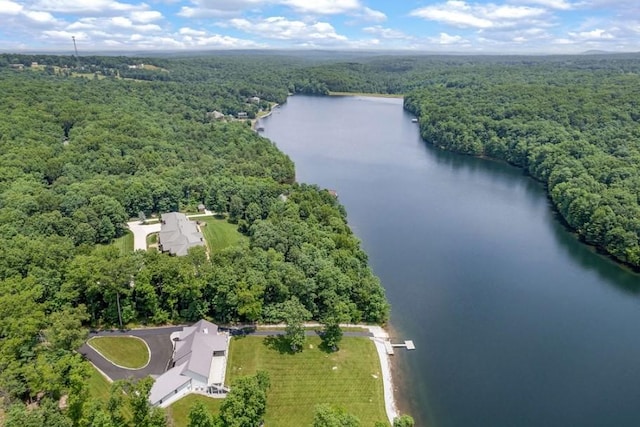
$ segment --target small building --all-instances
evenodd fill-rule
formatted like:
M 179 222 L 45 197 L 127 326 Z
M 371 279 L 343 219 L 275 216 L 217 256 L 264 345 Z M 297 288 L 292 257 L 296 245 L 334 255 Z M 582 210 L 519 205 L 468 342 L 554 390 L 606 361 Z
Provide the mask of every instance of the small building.
M 256 104 L 260 102 L 260 98 L 256 96 L 252 96 L 254 97 L 249 98 L 249 101 L 252 103 Z
M 205 213 L 206 209 L 206 207 L 203 203 L 199 204 L 197 208 L 200 213 Z
M 245 113 L 244 111 L 242 112 L 238 112 L 237 114 L 237 118 L 240 119 L 248 119 L 248 115 L 246 111 Z
M 9 67 L 13 69 L 23 70 L 24 68 L 24 64 L 14 63 L 13 64 L 9 64 Z
M 31 63 L 31 67 L 34 68 L 38 67 L 38 62 L 35 62 L 35 61 Z
M 157 377 L 150 391 L 149 400 L 152 405 L 165 407 L 191 393 L 196 393 L 214 397 L 223 397 L 228 390 L 224 385 L 229 338 L 228 333 L 218 332 L 218 326 L 203 319 L 191 326 L 185 327 L 181 331 L 173 333 L 171 337 L 174 349 L 169 369 L 163 374 Z
M 162 252 L 167 252 L 172 255 L 181 256 L 187 255 L 189 248 L 200 246 L 205 246 L 204 235 L 200 232 L 196 223 L 188 219 L 184 214 L 176 212 L 166 213 L 161 215 L 161 229 L 159 233 L 159 247 Z
M 216 110 L 209 112 L 206 113 L 207 119 L 212 120 L 221 120 L 225 118 L 224 114 Z

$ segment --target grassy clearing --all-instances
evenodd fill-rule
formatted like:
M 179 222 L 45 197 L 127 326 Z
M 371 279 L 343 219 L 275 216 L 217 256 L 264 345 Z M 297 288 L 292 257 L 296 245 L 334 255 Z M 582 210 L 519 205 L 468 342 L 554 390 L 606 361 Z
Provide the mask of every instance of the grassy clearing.
M 128 230 L 125 235 L 118 238 L 113 241 L 112 245 L 118 248 L 121 253 L 125 254 L 133 252 L 134 246 L 134 238 L 133 234 Z
M 90 376 L 86 381 L 90 397 L 90 398 L 98 400 L 102 402 L 106 402 L 109 397 L 111 384 L 107 380 L 105 377 L 92 366 Z
M 174 427 L 187 427 L 189 420 L 188 416 L 191 409 L 197 402 L 202 402 L 212 414 L 218 413 L 220 409 L 223 399 L 215 399 L 200 395 L 191 394 L 184 397 L 171 405 L 167 409 L 167 414 L 172 421 Z
M 236 224 L 231 224 L 223 219 L 212 217 L 201 217 L 196 219 L 202 224 L 201 229 L 207 243 L 210 252 L 214 253 L 230 246 L 236 245 L 248 239 L 238 232 Z
M 326 403 L 343 408 L 360 418 L 363 427 L 373 426 L 374 422 L 386 420 L 384 405 L 382 378 L 379 361 L 374 345 L 369 339 L 357 337 L 346 337 L 342 340 L 339 352 L 328 354 L 319 349 L 320 341 L 319 337 L 307 337 L 307 347 L 302 353 L 290 354 L 278 351 L 278 340 L 253 336 L 242 338 L 234 338 L 231 342 L 230 355 L 227 367 L 227 383 L 239 376 L 253 374 L 258 370 L 266 370 L 270 375 L 271 387 L 268 393 L 268 400 L 265 424 L 282 427 L 307 425 L 311 424 L 316 404 Z
M 91 366 L 90 375 L 86 382 L 90 399 L 94 399 L 105 404 L 108 401 L 110 393 L 111 384 L 95 367 Z M 123 414 L 125 418 L 130 420 L 132 418 L 132 414 L 128 406 L 123 406 Z
M 89 345 L 103 355 L 106 359 L 115 364 L 126 368 L 135 369 L 139 369 L 145 366 L 149 362 L 150 356 L 148 348 L 145 342 L 139 338 L 128 336 L 102 336 L 91 338 L 88 342 Z

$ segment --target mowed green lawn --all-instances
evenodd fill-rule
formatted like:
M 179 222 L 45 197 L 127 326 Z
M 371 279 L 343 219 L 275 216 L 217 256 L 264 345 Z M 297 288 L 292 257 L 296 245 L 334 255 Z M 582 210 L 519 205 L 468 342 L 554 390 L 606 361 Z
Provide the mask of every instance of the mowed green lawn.
M 125 254 L 133 252 L 134 246 L 134 237 L 132 232 L 127 231 L 125 235 L 118 238 L 114 239 L 112 245 L 119 249 L 120 253 Z
M 101 336 L 91 338 L 88 342 L 89 345 L 103 355 L 106 359 L 115 364 L 124 367 L 132 369 L 139 369 L 145 366 L 149 362 L 150 356 L 148 348 L 145 342 L 139 338 L 128 336 Z
M 90 398 L 105 403 L 108 401 L 110 393 L 111 384 L 101 373 L 97 371 L 95 367 L 91 366 L 89 378 L 86 381 L 87 386 Z M 127 420 L 132 418 L 132 414 L 128 406 L 125 405 L 123 409 L 123 413 Z
M 247 238 L 237 231 L 237 225 L 229 223 L 226 220 L 213 217 L 201 217 L 196 219 L 202 223 L 201 229 L 207 243 L 210 252 L 214 253 L 227 247 L 235 245 L 247 240 Z
M 187 427 L 189 420 L 188 416 L 191 409 L 197 402 L 202 402 L 209 411 L 214 414 L 219 412 L 223 399 L 215 399 L 200 395 L 194 394 L 189 394 L 171 405 L 166 409 L 168 417 L 173 421 L 173 426 L 178 427 Z
M 229 383 L 238 376 L 254 374 L 258 370 L 265 370 L 270 374 L 271 386 L 268 392 L 267 412 L 265 422 L 266 426 L 293 427 L 311 425 L 315 406 L 322 403 L 327 403 L 344 409 L 360 418 L 363 427 L 373 426 L 376 421 L 386 421 L 383 392 L 383 386 L 379 360 L 373 342 L 366 338 L 354 337 L 346 337 L 342 340 L 339 351 L 335 353 L 327 353 L 319 349 L 320 341 L 319 337 L 308 337 L 305 350 L 297 354 L 282 354 L 272 347 L 266 344 L 270 341 L 263 337 L 250 336 L 231 340 L 230 355 L 227 366 L 227 378 L 225 382 Z
M 107 402 L 109 397 L 111 384 L 107 380 L 105 377 L 92 366 L 90 372 L 90 376 L 86 381 L 89 393 L 91 398 L 98 400 L 102 402 Z

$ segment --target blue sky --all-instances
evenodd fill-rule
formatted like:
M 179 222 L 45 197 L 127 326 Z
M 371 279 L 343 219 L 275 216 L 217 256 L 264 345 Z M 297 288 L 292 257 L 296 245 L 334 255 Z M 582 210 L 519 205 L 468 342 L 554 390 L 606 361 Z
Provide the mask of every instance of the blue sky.
M 0 52 L 33 50 L 72 51 L 71 37 L 75 35 L 80 51 L 196 50 L 262 48 L 377 49 L 442 52 L 486 53 L 577 53 L 588 50 L 640 51 L 640 0 L 495 0 L 491 1 L 435 0 L 145 0 L 0 0 Z

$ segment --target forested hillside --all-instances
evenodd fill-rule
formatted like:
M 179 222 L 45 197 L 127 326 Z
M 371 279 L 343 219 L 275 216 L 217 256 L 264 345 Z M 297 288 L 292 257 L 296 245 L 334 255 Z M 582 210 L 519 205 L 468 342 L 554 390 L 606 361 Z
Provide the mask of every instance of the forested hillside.
M 334 196 L 316 187 L 294 183 L 294 168 L 290 159 L 239 119 L 212 120 L 208 112 L 258 111 L 284 99 L 288 87 L 260 83 L 259 64 L 253 64 L 254 79 L 241 79 L 233 72 L 249 59 L 228 59 L 229 70 L 206 73 L 207 65 L 181 60 L 174 68 L 159 60 L 155 66 L 171 77 L 166 79 L 125 78 L 114 70 L 124 70 L 121 59 L 95 59 L 106 68 L 92 76 L 56 57 L 3 57 L 5 65 L 0 70 L 0 326 L 0 405 L 7 407 L 9 425 L 25 425 L 27 415 L 34 425 L 87 425 L 90 415 L 106 409 L 103 402 L 89 402 L 86 390 L 87 367 L 75 351 L 84 339 L 88 327 L 112 327 L 119 324 L 118 303 L 123 323 L 154 324 L 191 322 L 205 316 L 221 323 L 283 320 L 285 302 L 297 298 L 316 320 L 334 319 L 385 323 L 389 309 L 381 285 L 368 266 L 366 255 L 346 223 L 346 213 Z M 187 257 L 173 257 L 155 252 L 124 253 L 109 243 L 126 232 L 126 221 L 174 210 L 193 210 L 200 203 L 225 214 L 248 238 L 248 243 L 218 251 L 208 258 L 203 250 L 193 250 Z M 46 65 L 17 69 L 7 64 L 32 60 Z M 27 414 L 20 405 L 36 401 L 40 404 Z M 59 399 L 64 396 L 67 409 L 59 412 Z M 197 70 L 203 70 L 200 81 L 191 81 Z M 254 95 L 262 98 L 258 104 L 246 100 Z
M 640 267 L 640 57 L 633 55 L 581 57 L 457 57 L 341 56 L 339 61 L 325 55 L 226 55 L 187 58 L 73 57 L 41 55 L 0 55 L 0 352 L 0 405 L 9 406 L 9 422 L 34 417 L 33 425 L 87 425 L 90 416 L 114 409 L 87 399 L 85 364 L 75 352 L 89 328 L 119 325 L 118 302 L 123 323 L 155 324 L 189 322 L 205 316 L 222 323 L 282 321 L 287 301 L 299 300 L 317 321 L 386 322 L 389 310 L 381 285 L 368 266 L 367 257 L 347 225 L 345 211 L 332 195 L 316 187 L 295 182 L 294 164 L 270 142 L 252 131 L 248 122 L 231 117 L 245 111 L 251 119 L 286 101 L 287 93 L 326 94 L 331 91 L 405 93 L 405 108 L 419 116 L 421 134 L 429 143 L 461 153 L 499 158 L 518 166 L 547 185 L 550 197 L 564 219 L 582 238 L 632 266 Z M 249 242 L 215 252 L 208 258 L 203 250 L 194 250 L 186 257 L 172 257 L 154 252 L 124 253 L 110 243 L 125 233 L 128 220 L 175 210 L 194 210 L 199 203 L 227 215 Z M 21 403 L 40 402 L 27 416 Z M 61 396 L 68 396 L 66 410 L 58 409 Z M 214 119 L 213 111 L 225 115 L 223 120 Z
M 419 116 L 422 138 L 442 148 L 468 154 L 487 156 L 504 160 L 524 168 L 530 175 L 546 184 L 552 201 L 566 222 L 587 242 L 603 249 L 617 259 L 636 267 L 640 267 L 640 77 L 637 73 L 640 59 L 631 59 L 620 63 L 603 64 L 593 60 L 593 70 L 571 66 L 555 67 L 551 64 L 539 64 L 535 67 L 515 66 L 508 67 L 486 66 L 460 70 L 447 84 L 433 84 L 412 93 L 405 100 L 405 108 Z

